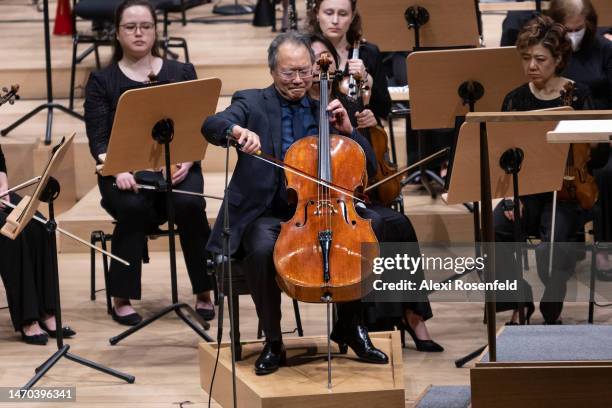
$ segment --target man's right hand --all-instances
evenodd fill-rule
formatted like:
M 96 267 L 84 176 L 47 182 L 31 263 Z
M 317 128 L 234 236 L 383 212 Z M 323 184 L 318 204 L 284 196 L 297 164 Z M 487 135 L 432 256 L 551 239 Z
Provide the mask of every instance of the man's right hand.
M 121 190 L 131 190 L 135 192 L 138 192 L 137 184 L 135 179 L 133 175 L 129 172 L 119 173 L 119 174 L 115 175 L 117 188 Z
M 232 135 L 237 142 L 242 146 L 241 149 L 242 151 L 248 154 L 253 154 L 259 152 L 261 148 L 260 138 L 257 134 L 247 129 L 237 125 L 232 128 Z

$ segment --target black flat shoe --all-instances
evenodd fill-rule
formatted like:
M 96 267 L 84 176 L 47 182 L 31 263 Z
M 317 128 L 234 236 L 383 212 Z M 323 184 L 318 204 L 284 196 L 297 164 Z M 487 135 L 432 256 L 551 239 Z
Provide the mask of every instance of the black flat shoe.
M 195 309 L 197 313 L 200 317 L 206 321 L 214 320 L 215 316 L 215 311 L 214 306 L 212 309 L 202 308 L 197 308 Z
M 389 360 L 387 355 L 383 352 L 375 347 L 372 343 L 367 330 L 365 326 L 360 325 L 356 325 L 346 328 L 340 328 L 337 324 L 330 335 L 330 339 L 338 344 L 341 353 L 344 354 L 348 351 L 349 346 L 359 358 L 359 359 L 369 363 L 380 364 L 387 364 Z
M 286 350 L 282 341 L 275 341 L 273 342 L 266 342 L 263 350 L 255 363 L 255 371 L 256 375 L 265 375 L 270 374 L 278 370 L 280 366 L 286 364 Z
M 445 349 L 439 344 L 432 340 L 422 340 L 417 337 L 415 332 L 407 323 L 403 323 L 406 331 L 411 337 L 415 344 L 417 351 L 424 352 L 441 352 Z
M 21 337 L 24 342 L 28 344 L 37 345 L 46 345 L 48 341 L 48 335 L 45 333 L 34 335 L 26 335 L 24 331 L 22 329 L 21 332 Z
M 57 332 L 56 330 L 50 330 L 47 326 L 43 321 L 39 321 L 39 326 L 40 324 L 41 329 L 48 333 L 48 335 L 52 338 L 56 338 Z M 76 333 L 76 332 L 69 327 L 68 326 L 64 326 L 62 332 L 63 338 L 70 338 L 77 334 Z
M 113 306 L 112 311 L 112 319 L 120 324 L 128 326 L 134 326 L 138 324 L 142 321 L 142 317 L 137 313 L 135 312 L 128 315 L 122 316 L 118 315 Z

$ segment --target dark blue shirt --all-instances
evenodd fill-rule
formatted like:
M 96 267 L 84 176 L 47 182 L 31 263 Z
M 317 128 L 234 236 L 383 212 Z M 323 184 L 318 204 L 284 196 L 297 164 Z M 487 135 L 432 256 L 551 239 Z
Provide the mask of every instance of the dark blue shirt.
M 281 127 L 282 149 L 281 159 L 284 159 L 286 152 L 293 142 L 306 136 L 317 135 L 318 131 L 317 121 L 312 111 L 312 106 L 310 101 L 307 96 L 298 101 L 288 101 L 279 96 L 281 103 Z

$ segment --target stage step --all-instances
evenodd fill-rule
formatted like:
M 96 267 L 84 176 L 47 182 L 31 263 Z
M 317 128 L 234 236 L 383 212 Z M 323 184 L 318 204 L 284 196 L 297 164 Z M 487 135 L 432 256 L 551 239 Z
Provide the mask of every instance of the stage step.
M 421 398 L 417 402 L 414 408 L 468 408 L 470 405 L 470 386 L 430 386 L 425 391 Z

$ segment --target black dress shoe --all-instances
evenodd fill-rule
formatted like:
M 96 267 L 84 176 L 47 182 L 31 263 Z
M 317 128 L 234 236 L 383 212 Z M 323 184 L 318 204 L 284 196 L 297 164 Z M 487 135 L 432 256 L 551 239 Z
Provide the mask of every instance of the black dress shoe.
M 272 342 L 266 342 L 263 350 L 255 363 L 255 371 L 256 375 L 266 375 L 277 371 L 280 366 L 285 364 L 286 360 L 286 351 L 282 341 L 274 341 Z
M 42 329 L 43 330 L 48 333 L 48 335 L 52 338 L 56 338 L 57 334 L 57 330 L 50 330 L 46 324 L 42 321 L 39 321 L 39 324 Z M 64 326 L 62 332 L 63 338 L 70 338 L 77 334 L 76 333 L 76 332 L 69 327 L 68 326 Z
M 361 325 L 354 325 L 344 328 L 342 328 L 336 325 L 333 330 L 330 336 L 331 340 L 337 343 L 342 354 L 347 352 L 349 346 L 357 356 L 362 360 L 366 362 L 378 364 L 388 364 L 388 356 L 383 352 L 375 347 L 371 341 L 366 327 Z
M 196 311 L 199 316 L 206 321 L 214 320 L 215 316 L 215 311 L 214 306 L 212 309 L 202 308 L 196 308 Z
M 404 328 L 414 341 L 417 351 L 426 352 L 441 352 L 445 349 L 439 344 L 432 340 L 422 340 L 417 337 L 416 334 L 409 324 L 404 324 Z
M 112 319 L 120 324 L 128 326 L 134 326 L 138 324 L 142 321 L 142 317 L 137 313 L 135 312 L 128 315 L 122 316 L 118 315 L 113 306 L 112 311 Z
M 33 335 L 26 335 L 24 331 L 22 329 L 21 332 L 21 336 L 23 341 L 28 344 L 37 345 L 46 345 L 48 341 L 48 335 L 45 333 Z

